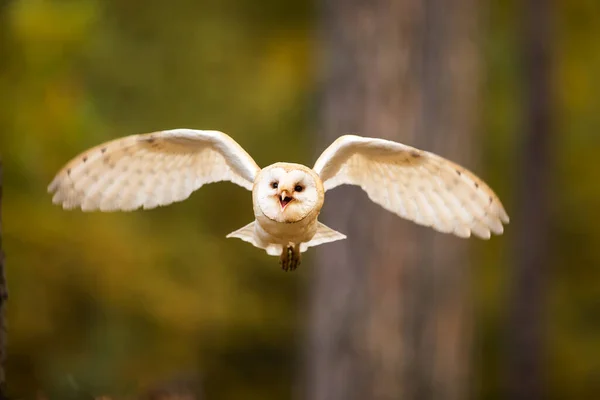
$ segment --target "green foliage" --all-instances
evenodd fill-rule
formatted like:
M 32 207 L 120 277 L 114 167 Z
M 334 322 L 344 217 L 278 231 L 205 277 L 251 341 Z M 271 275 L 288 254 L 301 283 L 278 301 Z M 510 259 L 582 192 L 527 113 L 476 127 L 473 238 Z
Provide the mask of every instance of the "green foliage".
M 298 345 L 297 291 L 303 276 L 280 273 L 276 259 L 236 240 L 225 240 L 224 236 L 252 219 L 250 193 L 233 185 L 216 184 L 194 194 L 190 201 L 154 211 L 123 214 L 90 214 L 63 211 L 51 204 L 45 188 L 59 166 L 83 149 L 118 136 L 174 127 L 214 128 L 229 132 L 263 164 L 275 161 L 274 150 L 285 151 L 288 160 L 309 161 L 305 133 L 308 129 L 306 101 L 312 89 L 311 63 L 307 19 L 301 16 L 292 25 L 280 20 L 282 9 L 250 18 L 236 7 L 251 8 L 250 2 L 224 2 L 218 7 L 208 2 L 175 1 L 166 6 L 159 2 L 120 2 L 30 0 L 12 2 L 3 12 L 2 40 L 7 57 L 0 72 L 3 135 L 0 144 L 6 166 L 5 238 L 11 288 L 9 382 L 15 393 L 30 396 L 43 387 L 62 399 L 82 388 L 91 393 L 133 393 L 159 379 L 190 370 L 201 371 L 209 398 L 283 398 L 289 395 Z M 285 8 L 302 16 L 307 14 L 306 4 Z

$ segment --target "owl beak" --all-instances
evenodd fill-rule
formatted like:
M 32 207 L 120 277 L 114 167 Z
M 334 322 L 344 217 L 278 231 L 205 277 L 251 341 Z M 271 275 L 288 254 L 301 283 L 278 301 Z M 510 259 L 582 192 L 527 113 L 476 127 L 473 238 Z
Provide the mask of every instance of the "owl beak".
M 284 210 L 286 207 L 293 199 L 286 190 L 283 190 L 280 194 L 280 205 L 282 210 Z

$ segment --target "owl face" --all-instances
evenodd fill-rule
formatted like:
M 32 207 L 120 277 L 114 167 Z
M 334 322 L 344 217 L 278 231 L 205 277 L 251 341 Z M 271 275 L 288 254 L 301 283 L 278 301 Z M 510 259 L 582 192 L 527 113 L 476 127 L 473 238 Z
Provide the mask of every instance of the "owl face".
M 256 202 L 262 213 L 268 218 L 277 222 L 291 223 L 298 222 L 314 211 L 318 212 L 323 205 L 323 186 L 317 175 L 307 167 L 297 164 L 277 163 L 262 170 L 255 186 Z

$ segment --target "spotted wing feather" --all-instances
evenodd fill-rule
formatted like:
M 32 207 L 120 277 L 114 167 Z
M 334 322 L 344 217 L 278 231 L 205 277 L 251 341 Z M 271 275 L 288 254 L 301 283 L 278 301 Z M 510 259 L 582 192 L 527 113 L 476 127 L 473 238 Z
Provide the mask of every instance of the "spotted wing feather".
M 250 190 L 260 169 L 244 149 L 226 134 L 216 131 L 204 131 L 185 129 L 176 129 L 146 134 L 128 136 L 102 144 L 84 152 L 66 164 L 47 188 L 53 195 L 53 202 L 67 209 L 80 208 L 85 211 L 97 210 L 106 211 L 148 209 L 184 200 L 204 184 L 220 181 L 230 181 Z
M 397 215 L 425 226 L 429 226 L 441 232 L 454 234 L 461 237 L 468 237 L 472 234 L 485 239 L 489 239 L 492 233 L 500 235 L 503 231 L 503 224 L 509 223 L 509 218 L 499 199 L 489 186 L 468 170 L 440 156 L 405 145 L 387 140 L 347 135 L 339 138 L 319 157 L 314 168 L 324 182 L 325 191 L 343 184 L 358 185 L 365 191 L 371 200 Z

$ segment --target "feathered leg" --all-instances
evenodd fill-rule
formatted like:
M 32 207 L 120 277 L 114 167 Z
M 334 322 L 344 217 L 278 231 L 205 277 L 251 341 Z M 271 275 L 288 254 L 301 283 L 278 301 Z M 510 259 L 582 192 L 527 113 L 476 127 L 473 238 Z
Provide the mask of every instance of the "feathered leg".
M 284 248 L 280 257 L 280 264 L 283 270 L 287 272 L 288 270 L 293 271 L 300 265 L 301 261 L 301 257 L 300 248 L 299 244 L 293 245 L 290 244 Z

